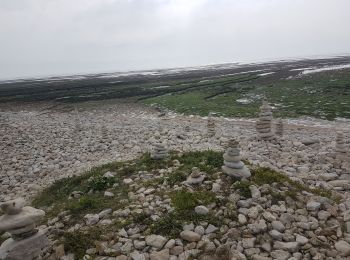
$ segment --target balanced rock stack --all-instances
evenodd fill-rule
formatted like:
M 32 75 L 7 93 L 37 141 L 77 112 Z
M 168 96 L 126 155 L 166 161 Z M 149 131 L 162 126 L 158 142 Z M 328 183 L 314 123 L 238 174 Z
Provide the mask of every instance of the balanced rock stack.
M 109 139 L 109 135 L 107 127 L 104 125 L 102 125 L 101 128 L 101 138 L 103 141 L 107 141 Z
M 197 185 L 201 184 L 204 180 L 206 176 L 205 173 L 200 172 L 200 169 L 196 167 L 193 167 L 190 175 L 184 183 L 185 184 L 193 185 Z
M 336 137 L 336 142 L 335 147 L 336 153 L 340 154 L 344 154 L 345 156 L 346 152 L 347 154 L 346 147 L 344 139 L 344 135 L 343 132 L 338 131 Z
M 215 122 L 213 118 L 211 113 L 210 112 L 207 120 L 207 129 L 208 133 L 207 131 L 209 137 L 211 137 L 215 136 Z
M 155 141 L 153 149 L 151 153 L 151 158 L 154 159 L 158 160 L 163 159 L 167 157 L 168 153 L 166 146 L 163 141 L 162 142 L 161 136 L 158 132 L 155 137 Z
M 245 179 L 250 178 L 251 174 L 249 170 L 244 164 L 241 160 L 240 151 L 238 144 L 238 143 L 235 139 L 231 139 L 229 142 L 228 147 L 226 151 L 223 156 L 224 160 L 224 166 L 222 166 L 222 171 L 226 174 L 232 177 L 240 178 L 241 179 Z
M 75 121 L 74 132 L 77 133 L 81 132 L 82 130 L 82 126 L 80 120 L 77 118 Z
M 283 122 L 280 118 L 276 123 L 276 127 L 275 132 L 276 135 L 282 137 L 284 132 L 284 127 Z
M 25 203 L 23 199 L 16 199 L 1 204 L 0 207 L 5 214 L 0 217 L 0 232 L 8 232 L 12 236 L 3 243 L 0 248 L 0 259 L 23 260 L 30 260 L 39 257 L 41 250 L 48 245 L 48 240 L 43 231 L 36 230 L 36 223 L 42 219 L 46 212 L 28 206 L 24 206 Z
M 274 135 L 271 129 L 271 125 L 273 117 L 272 116 L 271 108 L 266 100 L 264 100 L 262 105 L 260 108 L 259 118 L 257 122 L 256 123 L 256 129 L 258 133 L 259 138 L 263 140 L 270 140 L 274 139 Z

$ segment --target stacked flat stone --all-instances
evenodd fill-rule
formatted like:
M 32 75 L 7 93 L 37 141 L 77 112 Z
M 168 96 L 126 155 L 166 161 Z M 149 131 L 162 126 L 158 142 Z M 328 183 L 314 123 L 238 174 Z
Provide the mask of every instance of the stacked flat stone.
M 166 146 L 162 140 L 160 134 L 156 134 L 155 141 L 154 146 L 153 144 L 153 149 L 151 153 L 151 158 L 157 160 L 163 159 L 167 157 L 168 153 Z
M 242 179 L 246 179 L 250 177 L 251 175 L 250 171 L 244 164 L 241 160 L 240 151 L 238 143 L 235 139 L 231 139 L 229 142 L 228 147 L 226 151 L 223 156 L 224 160 L 224 166 L 222 166 L 222 171 L 226 174 L 232 177 L 234 177 Z
M 257 122 L 256 123 L 256 129 L 258 133 L 259 138 L 263 140 L 270 140 L 274 139 L 274 135 L 271 129 L 272 119 L 273 119 L 272 114 L 271 108 L 266 100 L 264 100 L 262 105 L 260 108 L 259 118 Z
M 335 147 L 336 153 L 341 154 L 345 154 L 347 153 L 346 148 L 344 137 L 344 136 L 343 132 L 338 131 L 336 137 L 336 142 Z
M 107 141 L 109 139 L 109 135 L 107 127 L 104 125 L 102 125 L 101 128 L 101 138 L 103 141 Z
M 74 132 L 77 133 L 81 132 L 82 131 L 82 127 L 79 119 L 76 119 L 75 122 Z
M 184 183 L 186 184 L 193 185 L 197 185 L 201 184 L 204 180 L 206 176 L 205 173 L 200 172 L 199 168 L 195 167 L 193 167 L 190 175 Z
M 276 127 L 275 132 L 276 135 L 282 137 L 284 132 L 284 127 L 283 122 L 280 118 L 276 123 Z
M 5 215 L 0 217 L 0 232 L 8 232 L 12 236 L 2 244 L 0 248 L 0 259 L 25 260 L 34 259 L 39 257 L 41 250 L 48 245 L 48 240 L 44 232 L 40 231 L 36 228 L 36 224 L 42 219 L 45 214 L 44 211 L 27 206 L 24 206 L 25 203 L 23 199 L 16 199 L 0 204 L 0 206 Z
M 207 120 L 207 129 L 208 133 L 207 131 L 209 137 L 211 137 L 215 136 L 216 133 L 215 128 L 216 128 L 215 126 L 215 122 L 213 118 L 211 113 L 210 113 Z

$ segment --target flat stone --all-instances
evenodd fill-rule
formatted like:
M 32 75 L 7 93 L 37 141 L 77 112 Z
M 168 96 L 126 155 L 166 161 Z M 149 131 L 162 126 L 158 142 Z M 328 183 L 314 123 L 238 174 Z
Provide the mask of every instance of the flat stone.
M 257 234 L 263 232 L 267 230 L 267 226 L 265 221 L 264 220 L 260 220 L 257 222 L 253 222 L 255 223 L 249 224 L 247 225 L 248 229 L 252 231 L 252 233 Z
M 261 193 L 259 189 L 255 185 L 251 185 L 249 188 L 251 192 L 252 198 L 257 199 L 261 197 Z
M 252 175 L 251 174 L 248 168 L 244 166 L 242 169 L 234 169 L 224 166 L 222 166 L 222 171 L 228 175 L 232 177 L 234 177 L 244 179 L 248 178 Z
M 159 235 L 153 235 L 155 234 L 147 236 L 146 236 L 145 240 L 147 245 L 154 247 L 158 249 L 161 249 L 165 244 L 168 241 L 167 238 L 164 237 Z
M 131 253 L 130 256 L 132 260 L 144 260 L 146 259 L 145 256 L 137 251 L 135 251 Z
M 40 231 L 34 235 L 24 239 L 16 241 L 11 238 L 7 240 L 1 245 L 0 250 L 0 259 L 23 260 L 29 260 L 34 259 L 39 256 L 41 251 L 44 247 L 48 246 L 49 242 L 44 232 Z
M 277 249 L 284 250 L 292 253 L 297 252 L 298 252 L 300 246 L 298 242 L 284 242 L 276 241 L 274 244 L 274 248 Z
M 241 214 L 238 214 L 238 222 L 242 225 L 243 225 L 247 223 L 247 217 L 246 219 L 245 215 Z
M 291 254 L 289 252 L 282 250 L 275 250 L 270 253 L 271 257 L 273 257 L 273 259 L 280 260 L 288 260 L 290 258 Z
M 105 191 L 104 194 L 105 197 L 114 197 L 114 193 L 107 191 Z
M 297 234 L 296 235 L 296 243 L 297 241 L 300 245 L 304 245 L 307 244 L 309 240 L 307 240 L 309 239 L 301 235 Z
M 284 232 L 285 228 L 285 227 L 282 222 L 278 221 L 273 221 L 271 224 L 273 228 L 274 229 L 279 231 L 280 232 Z
M 99 215 L 97 214 L 88 214 L 84 216 L 85 221 L 86 225 L 89 225 L 87 226 L 97 224 L 99 220 Z
M 201 206 L 196 206 L 195 208 L 195 212 L 200 215 L 207 215 L 209 213 L 209 209 L 204 206 L 200 205 Z
M 201 238 L 202 237 L 198 234 L 192 231 L 188 230 L 185 230 L 180 233 L 180 237 L 184 240 L 188 241 L 189 242 L 196 242 L 200 240 Z
M 230 168 L 237 169 L 241 169 L 245 166 L 244 165 L 241 161 L 237 162 L 232 162 L 224 161 L 224 165 Z
M 185 183 L 190 184 L 191 184 L 195 185 L 200 184 L 204 181 L 205 177 L 205 175 L 201 175 L 201 176 L 197 178 L 192 178 L 190 175 L 188 178 L 185 182 Z
M 255 244 L 256 239 L 255 237 L 253 238 L 243 238 L 242 240 L 242 244 L 243 248 L 247 249 L 248 248 L 253 248 Z
M 0 232 L 2 232 L 12 230 L 23 227 L 31 225 L 34 223 L 38 222 L 45 214 L 46 213 L 42 210 L 36 209 L 32 207 L 26 206 L 27 207 L 23 207 L 21 211 L 17 214 L 13 215 L 9 215 L 5 214 L 4 215 L 0 217 Z
M 223 155 L 224 161 L 231 162 L 235 162 L 233 163 L 241 161 L 241 156 L 239 155 L 233 156 L 226 153 Z
M 314 201 L 309 201 L 306 206 L 307 208 L 307 210 L 312 211 L 316 211 L 320 209 L 321 205 L 321 203 Z
M 170 257 L 169 250 L 170 249 L 166 248 L 161 251 L 157 252 L 158 251 L 153 251 L 150 255 L 150 260 L 169 260 Z
M 335 245 L 336 250 L 340 253 L 341 256 L 350 256 L 350 244 L 347 242 L 343 240 L 336 242 Z
M 208 234 L 216 232 L 218 229 L 217 227 L 211 224 L 209 224 L 205 231 L 205 234 Z

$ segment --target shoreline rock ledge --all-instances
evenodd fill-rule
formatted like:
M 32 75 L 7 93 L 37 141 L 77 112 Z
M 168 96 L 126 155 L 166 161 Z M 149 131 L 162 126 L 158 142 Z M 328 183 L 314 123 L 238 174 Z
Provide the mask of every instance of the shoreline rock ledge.
M 44 211 L 27 206 L 25 206 L 25 201 L 21 198 L 9 201 L 0 204 L 1 209 L 5 214 L 0 217 L 0 232 L 7 232 L 12 236 L 0 245 L 0 260 L 31 260 L 39 257 L 42 249 L 48 246 L 49 242 L 44 231 L 36 229 L 36 223 L 40 221 L 46 213 Z

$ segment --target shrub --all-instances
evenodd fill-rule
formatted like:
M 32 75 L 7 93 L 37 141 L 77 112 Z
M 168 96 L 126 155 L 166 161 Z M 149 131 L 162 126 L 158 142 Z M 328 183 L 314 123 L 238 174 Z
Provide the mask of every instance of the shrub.
M 243 196 L 245 198 L 251 198 L 251 192 L 249 187 L 252 183 L 248 181 L 245 181 L 241 180 L 243 181 L 238 181 L 233 184 L 233 188 L 237 190 L 241 196 Z
M 90 179 L 88 183 L 88 188 L 93 190 L 96 191 L 103 191 L 110 187 L 115 183 L 116 183 L 116 179 L 113 177 L 109 177 L 109 178 L 101 176 L 95 176 Z

